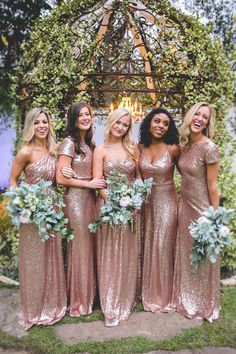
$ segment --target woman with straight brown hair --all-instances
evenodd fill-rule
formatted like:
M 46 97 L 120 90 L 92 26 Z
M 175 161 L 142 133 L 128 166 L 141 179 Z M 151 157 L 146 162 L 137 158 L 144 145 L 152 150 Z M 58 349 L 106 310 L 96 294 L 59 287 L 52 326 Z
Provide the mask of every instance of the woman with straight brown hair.
M 95 147 L 92 139 L 93 135 L 92 124 L 92 112 L 90 106 L 84 103 L 75 103 L 69 108 L 67 116 L 68 121 L 65 139 L 62 142 L 59 151 L 59 158 L 57 168 L 57 182 L 67 187 L 65 198 L 66 208 L 66 213 L 69 220 L 69 225 L 73 229 L 74 239 L 68 242 L 67 257 L 67 283 L 69 307 L 69 315 L 72 317 L 91 314 L 95 295 L 94 245 L 94 236 L 89 231 L 88 227 L 89 223 L 93 222 L 95 217 L 95 189 L 104 188 L 105 184 L 104 178 L 92 178 L 92 167 L 93 151 Z M 65 177 L 64 174 L 67 169 L 69 173 L 73 169 L 73 174 L 72 178 Z

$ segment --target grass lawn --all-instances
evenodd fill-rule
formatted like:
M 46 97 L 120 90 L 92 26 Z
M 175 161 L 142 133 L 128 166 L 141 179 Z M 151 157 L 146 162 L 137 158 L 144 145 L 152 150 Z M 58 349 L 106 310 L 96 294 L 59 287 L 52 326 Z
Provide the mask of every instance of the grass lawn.
M 221 347 L 231 347 L 236 348 L 236 288 L 223 288 L 221 303 L 222 304 L 221 319 L 212 323 L 205 322 L 201 327 L 184 330 L 178 335 L 168 340 L 156 341 L 152 341 L 148 340 L 143 337 L 132 337 L 119 340 L 108 340 L 101 342 L 89 342 L 71 345 L 63 344 L 54 334 L 53 326 L 39 327 L 35 327 L 30 330 L 28 336 L 18 339 L 0 331 L 0 347 L 9 349 L 14 348 L 27 350 L 31 353 L 40 354 L 54 354 L 91 353 L 114 353 L 118 354 L 133 353 L 144 353 L 160 349 L 173 351 L 188 348 L 196 348 L 212 346 Z M 61 321 L 60 324 L 92 321 L 102 319 L 102 313 L 96 312 L 91 315 L 75 319 L 73 318 L 66 318 Z

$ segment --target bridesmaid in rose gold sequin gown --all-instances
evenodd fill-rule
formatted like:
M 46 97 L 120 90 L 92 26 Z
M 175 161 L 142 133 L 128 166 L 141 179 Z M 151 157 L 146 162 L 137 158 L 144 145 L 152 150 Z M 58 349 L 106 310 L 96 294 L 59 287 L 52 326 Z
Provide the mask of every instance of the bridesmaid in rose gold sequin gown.
M 144 245 L 143 266 L 142 299 L 144 310 L 154 312 L 160 311 L 165 312 L 171 310 L 171 303 L 174 269 L 174 254 L 177 232 L 177 200 L 175 187 L 173 177 L 176 160 L 179 154 L 178 143 L 178 132 L 172 117 L 169 112 L 161 108 L 151 110 L 142 122 L 140 128 L 140 144 L 141 153 L 139 165 L 140 171 L 143 179 L 153 177 L 153 182 L 152 191 L 147 204 L 142 205 L 141 216 L 141 231 Z
M 203 211 L 207 210 L 210 204 L 217 208 L 219 204 L 219 195 L 216 186 L 219 158 L 218 148 L 206 135 L 212 132 L 210 122 L 212 118 L 212 110 L 210 105 L 200 102 L 191 108 L 187 114 L 183 125 L 180 131 L 180 140 L 184 147 L 181 153 L 178 164 L 182 179 L 178 220 L 179 227 L 177 243 L 173 303 L 179 312 L 187 317 L 192 318 L 206 319 L 211 322 L 219 317 L 220 303 L 220 259 L 214 265 L 207 261 L 205 267 L 199 266 L 196 274 L 193 273 L 189 258 L 193 241 L 188 228 L 191 222 L 200 217 Z M 189 143 L 185 144 L 187 136 L 185 128 L 187 125 L 190 129 Z
M 113 225 L 103 224 L 96 237 L 97 241 L 97 262 L 98 282 L 101 308 L 104 314 L 106 326 L 117 326 L 122 321 L 128 320 L 135 302 L 137 281 L 138 277 L 138 255 L 139 257 L 138 237 L 136 233 L 131 231 L 130 225 Z M 95 149 L 94 158 L 94 176 L 99 177 L 103 176 L 108 177 L 113 170 L 127 175 L 131 183 L 134 179 L 136 174 L 136 164 L 134 159 L 135 147 L 130 137 L 131 121 L 129 112 L 125 109 L 117 109 L 110 115 L 105 132 L 104 144 Z M 103 199 L 106 199 L 106 191 L 101 189 L 100 194 Z
M 60 235 L 43 242 L 34 224 L 21 224 L 20 228 L 19 251 L 19 271 L 20 293 L 20 322 L 26 330 L 35 325 L 47 325 L 52 324 L 58 321 L 65 315 L 67 306 L 66 289 L 66 285 Z M 24 146 L 18 153 L 12 167 L 10 182 L 12 186 L 16 187 L 18 178 L 24 169 L 26 178 L 26 182 L 30 184 L 37 183 L 42 179 L 55 183 L 56 163 L 55 151 L 56 145 L 53 141 L 54 137 L 51 126 L 50 119 L 47 113 L 38 107 L 27 113 L 23 137 Z M 35 133 L 32 139 L 32 129 Z M 48 189 L 56 187 L 53 186 Z
M 66 214 L 69 220 L 69 224 L 73 231 L 74 239 L 68 242 L 67 257 L 67 283 L 69 306 L 69 315 L 72 317 L 91 314 L 94 300 L 95 290 L 94 248 L 94 235 L 89 232 L 88 224 L 94 221 L 95 215 L 95 193 L 94 189 L 104 187 L 105 183 L 103 179 L 92 179 L 92 166 L 93 150 L 94 146 L 92 142 L 92 114 L 89 106 L 82 103 L 75 103 L 69 109 L 67 118 L 68 118 L 67 136 L 63 141 L 59 150 L 59 158 L 57 170 L 57 179 L 58 183 L 68 186 L 65 197 L 66 209 Z M 72 178 L 66 178 L 63 174 L 67 171 L 73 171 Z

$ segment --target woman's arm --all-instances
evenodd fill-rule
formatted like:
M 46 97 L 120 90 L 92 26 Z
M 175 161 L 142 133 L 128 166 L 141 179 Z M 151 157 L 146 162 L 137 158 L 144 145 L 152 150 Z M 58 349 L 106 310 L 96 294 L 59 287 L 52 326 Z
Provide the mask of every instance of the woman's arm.
M 12 186 L 16 188 L 18 185 L 18 179 L 28 163 L 30 162 L 30 155 L 31 155 L 30 151 L 27 147 L 23 147 L 17 154 L 13 162 L 13 163 L 10 174 L 10 186 Z
M 175 164 L 178 160 L 180 155 L 180 149 L 179 145 L 169 145 L 169 150 L 172 158 L 175 162 Z
M 139 168 L 140 152 L 140 148 L 138 144 L 135 147 L 135 155 L 136 171 L 136 179 L 142 179 L 142 178 Z
M 104 150 L 102 146 L 98 146 L 100 147 L 95 148 L 93 156 L 93 177 L 96 178 L 103 178 L 103 166 L 104 154 Z M 103 188 L 104 189 L 99 189 L 98 194 L 99 192 L 100 197 L 106 200 L 107 198 L 106 190 Z
M 80 188 L 89 188 L 93 189 L 102 188 L 105 186 L 105 181 L 102 179 L 95 178 L 90 181 L 75 179 L 77 178 L 68 178 L 63 175 L 61 171 L 63 167 L 71 166 L 72 158 L 69 156 L 64 155 L 60 155 L 58 161 L 57 165 L 56 178 L 57 183 L 62 185 L 75 187 Z
M 219 167 L 219 163 L 216 163 L 212 164 L 207 164 L 207 184 L 209 196 L 211 204 L 215 209 L 219 207 L 219 193 L 217 187 L 217 179 Z

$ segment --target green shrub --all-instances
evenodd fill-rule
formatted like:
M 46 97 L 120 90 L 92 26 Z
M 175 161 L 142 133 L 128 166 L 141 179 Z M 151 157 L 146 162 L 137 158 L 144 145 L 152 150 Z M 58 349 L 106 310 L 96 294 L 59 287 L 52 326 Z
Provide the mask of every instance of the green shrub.
M 8 214 L 6 207 L 6 202 L 4 199 L 0 204 L 0 272 L 4 275 L 9 276 L 14 279 L 18 279 L 18 232 L 11 222 L 10 216 Z

